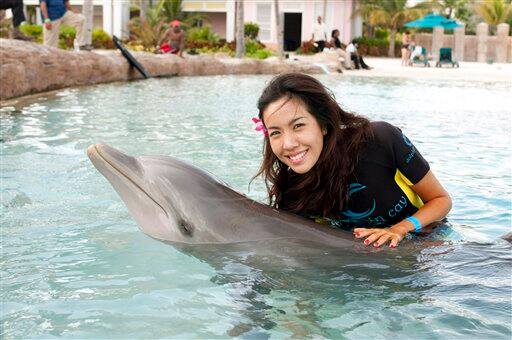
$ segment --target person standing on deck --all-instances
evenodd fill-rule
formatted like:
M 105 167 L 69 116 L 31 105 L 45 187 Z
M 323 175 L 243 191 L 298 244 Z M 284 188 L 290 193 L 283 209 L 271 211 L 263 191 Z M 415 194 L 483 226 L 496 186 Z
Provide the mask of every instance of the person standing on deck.
M 76 28 L 76 35 L 75 39 L 77 42 L 80 50 L 92 50 L 92 46 L 86 45 L 85 40 L 86 22 L 86 18 L 71 7 L 69 0 L 40 0 L 41 15 L 44 23 L 43 30 L 43 44 L 47 46 L 58 47 L 58 43 L 61 23 Z
M 23 10 L 23 0 L 0 0 L 0 10 L 11 9 L 13 17 L 13 29 L 11 34 L 11 38 L 20 40 L 31 41 L 33 40 L 32 37 L 27 36 L 20 31 L 19 28 L 20 24 L 25 21 L 25 16 Z

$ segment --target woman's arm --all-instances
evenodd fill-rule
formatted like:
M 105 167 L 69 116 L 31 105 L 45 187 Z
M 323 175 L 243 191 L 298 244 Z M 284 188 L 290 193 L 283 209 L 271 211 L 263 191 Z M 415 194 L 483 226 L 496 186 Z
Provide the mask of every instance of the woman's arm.
M 418 195 L 425 204 L 412 216 L 419 221 L 421 226 L 424 227 L 432 223 L 444 219 L 452 207 L 452 202 L 448 192 L 442 186 L 430 169 L 425 176 L 416 184 L 411 187 Z M 415 230 L 413 223 L 405 219 L 389 228 L 382 229 L 374 228 L 358 228 L 354 229 L 354 234 L 356 238 L 361 238 L 366 237 L 364 243 L 367 245 L 373 244 L 376 248 L 390 241 L 390 247 L 396 247 L 399 242 L 404 238 L 407 233 Z

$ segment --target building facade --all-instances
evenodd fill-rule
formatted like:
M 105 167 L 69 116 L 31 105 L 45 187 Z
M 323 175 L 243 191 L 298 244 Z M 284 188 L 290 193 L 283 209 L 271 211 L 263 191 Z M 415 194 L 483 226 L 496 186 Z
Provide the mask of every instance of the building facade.
M 355 37 L 362 35 L 362 21 L 360 17 L 353 15 L 358 0 L 310 0 L 304 1 L 278 0 L 279 16 L 284 33 L 284 47 L 289 50 L 295 50 L 304 41 L 310 40 L 313 32 L 313 26 L 318 16 L 322 16 L 326 26 L 328 37 L 333 29 L 339 29 L 341 33 L 340 40 L 346 43 Z M 184 0 L 183 5 L 183 11 L 198 12 L 203 14 L 208 24 L 212 26 L 213 31 L 230 42 L 235 39 L 235 1 Z M 277 46 L 277 36 L 275 6 L 275 0 L 244 0 L 244 21 L 257 23 L 260 28 L 258 40 L 268 45 Z
M 301 1 L 283 0 L 278 0 L 280 17 L 284 32 L 284 45 L 289 50 L 294 50 L 304 41 L 310 40 L 313 32 L 313 26 L 318 16 L 322 16 L 326 25 L 328 37 L 332 29 L 339 29 L 341 33 L 340 40 L 346 43 L 351 39 L 362 34 L 362 19 L 353 16 L 357 0 L 305 0 Z M 234 0 L 217 1 L 213 0 L 184 0 L 182 5 L 183 11 L 201 13 L 205 19 L 203 24 L 211 25 L 213 31 L 230 42 L 235 39 L 235 19 L 236 13 Z M 123 38 L 129 35 L 128 28 L 130 0 L 93 0 L 94 10 L 94 27 L 102 27 L 106 32 Z M 277 46 L 277 37 L 275 7 L 275 0 L 244 0 L 244 21 L 257 23 L 260 27 L 259 40 L 270 46 Z M 80 10 L 84 0 L 70 0 L 72 6 Z M 39 0 L 24 0 L 25 5 L 39 6 Z M 39 10 L 37 10 L 37 23 L 41 23 Z M 152 0 L 155 5 L 159 0 Z

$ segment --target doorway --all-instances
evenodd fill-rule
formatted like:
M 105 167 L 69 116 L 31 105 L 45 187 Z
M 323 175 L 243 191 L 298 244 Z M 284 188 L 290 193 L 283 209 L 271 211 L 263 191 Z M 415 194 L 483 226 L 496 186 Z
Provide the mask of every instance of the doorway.
M 284 51 L 294 51 L 301 46 L 301 41 L 302 19 L 302 13 L 284 13 L 284 41 L 283 43 Z

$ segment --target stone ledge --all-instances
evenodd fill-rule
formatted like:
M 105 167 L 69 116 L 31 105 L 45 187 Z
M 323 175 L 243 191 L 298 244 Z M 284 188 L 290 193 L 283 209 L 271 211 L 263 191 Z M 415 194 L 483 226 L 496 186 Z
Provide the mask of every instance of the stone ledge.
M 62 50 L 33 43 L 7 39 L 0 39 L 0 100 L 2 100 L 69 87 L 138 79 L 143 78 L 137 71 L 130 67 L 125 58 L 117 51 L 110 50 L 106 51 L 90 52 L 82 51 L 78 52 Z M 265 60 L 245 59 L 236 59 L 223 56 L 204 55 L 188 56 L 184 59 L 173 55 L 158 55 L 142 52 L 133 52 L 134 56 L 153 77 L 239 74 L 275 74 L 285 72 L 300 72 L 314 74 L 324 73 L 321 68 L 306 62 L 286 60 L 280 61 L 276 58 L 269 58 Z

